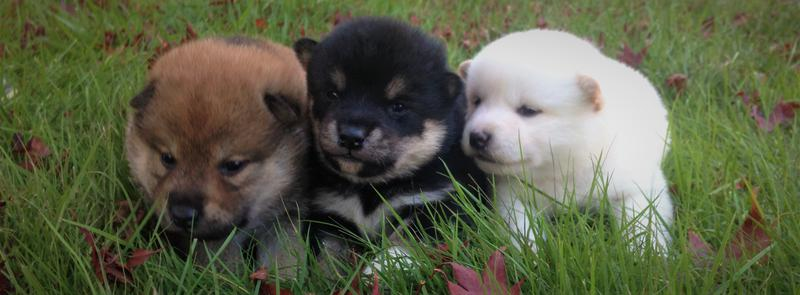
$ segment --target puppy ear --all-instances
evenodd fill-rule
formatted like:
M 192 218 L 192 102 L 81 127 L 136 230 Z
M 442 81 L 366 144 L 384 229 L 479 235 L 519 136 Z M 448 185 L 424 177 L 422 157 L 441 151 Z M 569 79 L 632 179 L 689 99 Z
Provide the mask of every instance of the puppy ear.
M 298 40 L 293 44 L 293 48 L 298 58 L 304 69 L 307 69 L 310 60 L 314 49 L 318 43 L 318 42 L 312 39 L 308 38 L 303 38 Z
M 155 81 L 150 81 L 137 95 L 132 98 L 130 102 L 130 106 L 138 110 L 140 110 L 146 106 L 151 100 L 155 93 Z
M 300 106 L 293 102 L 285 96 L 270 94 L 269 93 L 264 95 L 264 101 L 270 111 L 277 119 L 279 121 L 286 124 L 293 124 L 299 120 L 302 112 Z
M 600 87 L 596 80 L 588 76 L 584 75 L 577 75 L 577 83 L 584 95 L 593 106 L 594 112 L 600 111 L 603 107 L 603 102 Z
M 459 65 L 458 69 L 458 73 L 461 78 L 465 80 L 467 79 L 467 76 L 469 68 L 471 64 L 471 60 L 465 60 Z
M 445 78 L 446 90 L 449 98 L 453 99 L 459 96 L 463 89 L 463 83 L 461 77 L 451 72 L 447 72 Z

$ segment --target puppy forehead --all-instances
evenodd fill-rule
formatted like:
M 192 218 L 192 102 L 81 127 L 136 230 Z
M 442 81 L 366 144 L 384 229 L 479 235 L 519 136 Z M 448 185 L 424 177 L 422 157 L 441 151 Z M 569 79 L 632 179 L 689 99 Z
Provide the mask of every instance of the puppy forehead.
M 483 101 L 491 103 L 501 103 L 516 106 L 524 104 L 541 107 L 557 107 L 563 103 L 571 104 L 572 96 L 576 95 L 575 91 L 576 75 L 565 72 L 554 72 L 540 70 L 532 66 L 488 59 L 473 61 L 467 83 L 467 94 L 472 97 L 479 96 Z

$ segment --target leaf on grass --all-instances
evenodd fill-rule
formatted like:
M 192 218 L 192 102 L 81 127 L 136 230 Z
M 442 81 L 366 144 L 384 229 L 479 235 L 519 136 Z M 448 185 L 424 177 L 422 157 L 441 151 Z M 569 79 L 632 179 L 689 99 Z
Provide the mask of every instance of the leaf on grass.
M 501 251 L 505 251 L 505 247 L 495 251 L 489 258 L 483 273 L 483 282 L 485 287 L 489 289 L 489 293 L 498 294 L 507 294 L 508 292 L 506 269 L 504 257 Z
M 737 27 L 745 25 L 749 20 L 749 15 L 745 12 L 739 12 L 733 16 L 733 20 L 732 21 L 734 26 Z
M 796 109 L 800 108 L 800 102 L 784 102 L 779 99 L 768 118 L 764 116 L 763 112 L 758 105 L 750 105 L 750 115 L 756 122 L 758 127 L 763 130 L 770 132 L 776 127 L 785 124 L 789 124 L 794 117 Z
M 374 275 L 373 273 L 373 282 L 371 295 L 380 295 L 380 291 L 379 278 L 376 272 Z
M 453 275 L 456 281 L 455 283 L 450 281 L 447 282 L 448 289 L 451 295 L 462 294 L 476 295 L 483 294 L 519 294 L 524 279 L 519 281 L 509 290 L 507 280 L 506 266 L 503 252 L 506 248 L 504 247 L 495 251 L 489 258 L 481 276 L 475 271 L 457 263 L 450 263 L 453 271 Z
M 747 94 L 747 93 L 743 91 L 739 91 L 736 95 L 740 97 L 744 105 L 749 107 L 751 105 L 759 104 L 760 102 L 760 95 L 758 91 L 756 91 L 751 94 Z
M 628 44 L 624 44 L 622 52 L 620 52 L 618 56 L 618 60 L 622 62 L 635 69 L 638 69 L 643 60 L 647 53 L 648 46 L 643 47 L 639 52 L 634 52 L 632 48 Z
M 548 24 L 546 20 L 543 16 L 539 16 L 539 17 L 537 20 L 537 28 L 541 29 L 545 29 L 548 28 Z
M 711 257 L 714 251 L 708 243 L 704 240 L 698 234 L 691 230 L 689 230 L 687 240 L 688 238 L 688 250 L 695 265 L 701 267 L 710 266 L 711 261 Z
M 432 31 L 433 35 L 437 36 L 446 41 L 451 40 L 449 39 L 453 36 L 451 25 L 441 26 L 435 25 Z
M 67 3 L 63 0 L 61 0 L 60 3 L 60 8 L 64 11 L 72 16 L 75 16 L 76 14 L 76 10 L 74 5 Z
M 421 25 L 421 21 L 420 19 L 417 15 L 412 13 L 412 14 L 409 15 L 409 23 L 410 23 L 415 26 L 419 26 Z
M 2 60 L 5 56 L 5 45 L 4 43 L 0 43 L 0 60 Z
M 14 292 L 13 286 L 12 286 L 10 281 L 4 272 L 5 267 L 3 262 L 1 260 L 0 263 L 0 294 L 13 294 Z
M 186 23 L 185 33 L 184 37 L 181 39 L 180 44 L 181 44 L 197 39 L 198 36 L 191 23 Z
M 126 269 L 131 270 L 141 265 L 145 262 L 154 254 L 160 252 L 160 249 L 155 250 L 143 249 L 135 249 L 131 254 L 127 262 L 124 266 Z
M 344 22 L 351 20 L 353 17 L 352 12 L 348 11 L 346 14 L 338 10 L 337 9 L 332 17 L 331 22 L 333 26 L 336 26 Z
M 715 26 L 715 20 L 713 16 L 703 20 L 701 27 L 701 31 L 703 35 L 704 38 L 708 38 L 713 34 Z
M 51 151 L 47 146 L 40 138 L 33 136 L 26 143 L 23 136 L 21 133 L 14 133 L 12 140 L 12 153 L 23 157 L 22 162 L 18 162 L 18 165 L 29 171 L 33 170 L 41 164 L 44 158 L 50 155 Z
M 683 92 L 685 89 L 687 80 L 687 76 L 685 74 L 677 73 L 676 73 L 669 76 L 666 81 L 666 85 L 674 89 L 679 93 Z
M 746 218 L 734 236 L 733 240 L 729 243 L 726 253 L 728 257 L 739 259 L 746 255 L 755 255 L 768 247 L 772 244 L 772 240 L 768 235 L 764 229 L 765 223 L 760 207 L 757 202 L 757 197 L 758 189 L 754 188 L 750 190 L 751 208 Z M 758 262 L 762 264 L 768 262 L 768 255 L 764 255 Z
M 102 47 L 105 52 L 109 54 L 113 52 L 114 50 L 114 45 L 116 42 L 117 36 L 116 32 L 110 31 L 105 31 L 104 34 L 104 38 L 103 45 Z
M 266 29 L 267 28 L 267 24 L 266 20 L 262 18 L 259 18 L 255 20 L 255 27 L 260 31 L 262 31 Z
M 261 280 L 259 281 L 264 281 L 267 279 L 268 275 L 267 270 L 266 268 L 262 266 L 263 267 L 258 268 L 255 272 L 251 273 L 249 277 L 251 280 L 256 281 Z
M 603 49 L 605 46 L 605 34 L 602 32 L 600 32 L 597 37 L 595 41 L 596 42 L 594 42 L 598 49 Z
M 290 291 L 292 290 L 284 289 L 278 289 L 278 287 L 274 284 L 262 284 L 260 289 L 259 290 L 259 295 L 292 295 L 294 294 Z

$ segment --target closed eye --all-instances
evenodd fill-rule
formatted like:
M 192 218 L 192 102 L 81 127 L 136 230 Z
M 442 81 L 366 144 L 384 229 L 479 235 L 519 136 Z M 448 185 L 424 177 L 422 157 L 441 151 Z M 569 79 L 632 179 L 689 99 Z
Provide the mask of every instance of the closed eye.
M 229 161 L 225 161 L 220 164 L 218 168 L 221 174 L 225 176 L 233 176 L 237 174 L 245 168 L 250 162 L 246 160 L 231 160 Z

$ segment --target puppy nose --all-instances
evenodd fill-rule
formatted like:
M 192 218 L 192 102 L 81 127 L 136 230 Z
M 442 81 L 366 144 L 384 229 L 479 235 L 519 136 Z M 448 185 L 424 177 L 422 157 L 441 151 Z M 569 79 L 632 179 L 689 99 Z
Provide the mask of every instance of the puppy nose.
M 193 223 L 198 223 L 203 214 L 203 198 L 201 194 L 197 193 L 192 193 L 170 192 L 167 207 L 168 205 L 168 210 L 173 223 L 185 230 L 191 229 Z
M 469 140 L 470 146 L 477 150 L 481 151 L 485 150 L 487 146 L 491 139 L 491 134 L 484 132 L 471 132 L 469 136 Z
M 338 144 L 342 147 L 346 148 L 350 150 L 358 150 L 363 147 L 364 141 L 369 134 L 370 130 L 364 126 L 357 125 L 353 124 L 344 123 L 338 125 L 337 130 L 338 128 L 339 139 Z

